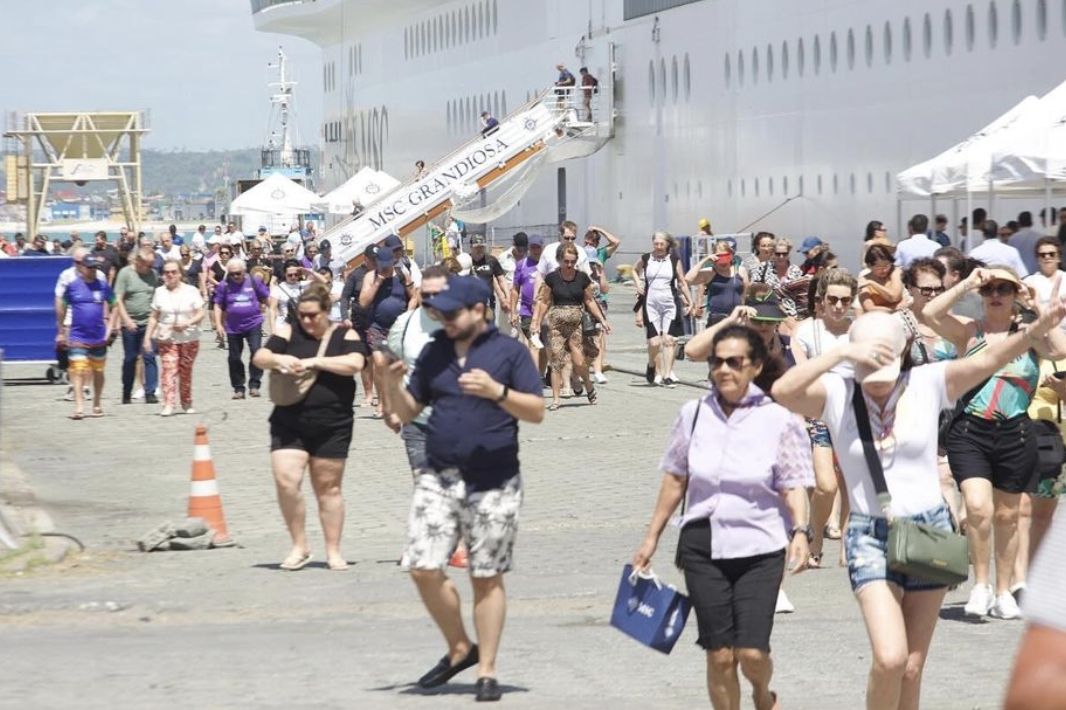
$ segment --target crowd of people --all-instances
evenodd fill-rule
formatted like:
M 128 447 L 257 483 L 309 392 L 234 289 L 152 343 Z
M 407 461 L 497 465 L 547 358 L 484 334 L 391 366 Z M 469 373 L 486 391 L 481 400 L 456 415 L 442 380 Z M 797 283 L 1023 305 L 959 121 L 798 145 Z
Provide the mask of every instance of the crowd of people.
M 777 708 L 770 645 L 775 613 L 793 608 L 782 587 L 785 574 L 826 566 L 824 540 L 836 538 L 869 636 L 872 658 L 866 696 L 867 708 L 918 708 L 922 672 L 948 585 L 889 567 L 889 522 L 903 520 L 965 535 L 974 572 L 965 614 L 1007 620 L 1021 618 L 1029 564 L 1051 525 L 1063 483 L 1061 401 L 1066 398 L 1062 243 L 1058 237 L 1031 233 L 1032 216 L 1019 215 L 1019 231 L 1001 239 L 998 226 L 977 210 L 971 221 L 988 236 L 981 244 L 960 225 L 964 250 L 941 242 L 945 221 L 915 214 L 907 223 L 908 237 L 893 243 L 881 221 L 868 223 L 858 273 L 847 271 L 822 239 L 805 238 L 794 261 L 792 241 L 763 231 L 752 236 L 749 257 L 741 258 L 735 237 L 715 239 L 706 220 L 699 226 L 710 250 L 687 270 L 674 237 L 657 231 L 633 266 L 635 323 L 647 335 L 647 384 L 676 388 L 676 356 L 709 364 L 708 393 L 681 408 L 661 462 L 662 484 L 648 530 L 632 559 L 636 570 L 649 568 L 665 526 L 684 501 L 678 557 L 695 611 L 699 645 L 706 651 L 708 694 L 715 709 L 739 707 L 741 674 L 751 683 L 755 708 Z M 403 440 L 414 482 L 407 540 L 401 558 L 449 650 L 418 684 L 439 686 L 467 668 L 478 667 L 477 700 L 500 699 L 495 664 L 506 606 L 503 575 L 510 569 L 522 500 L 517 422 L 539 422 L 568 395 L 598 402 L 610 325 L 606 265 L 622 242 L 603 227 L 589 227 L 579 247 L 576 223 L 562 222 L 556 244 L 523 232 L 495 256 L 480 235 L 470 236 L 467 249 L 420 270 L 398 235 L 366 248 L 355 269 L 333 261 L 329 243 L 290 237 L 276 251 L 268 239 L 194 238 L 191 250 L 167 233 L 141 242 L 120 265 L 106 243 L 72 249 L 74 264 L 56 283 L 57 342 L 69 357 L 75 419 L 101 415 L 107 343 L 118 332 L 123 339 L 122 403 L 130 403 L 141 370 L 146 403 L 161 389 L 163 416 L 192 411 L 191 380 L 204 318 L 214 323 L 218 345 L 227 347 L 232 398 L 258 397 L 269 373 L 271 453 L 278 500 L 293 545 L 279 567 L 296 571 L 312 560 L 300 483 L 307 470 L 320 510 L 328 568 L 344 570 L 342 486 L 360 377 L 366 405 Z M 473 582 L 476 644 L 463 626 L 458 592 L 445 573 L 449 565 L 467 568 Z M 882 471 L 890 501 L 876 488 Z M 1048 454 L 1048 436 L 1060 444 Z

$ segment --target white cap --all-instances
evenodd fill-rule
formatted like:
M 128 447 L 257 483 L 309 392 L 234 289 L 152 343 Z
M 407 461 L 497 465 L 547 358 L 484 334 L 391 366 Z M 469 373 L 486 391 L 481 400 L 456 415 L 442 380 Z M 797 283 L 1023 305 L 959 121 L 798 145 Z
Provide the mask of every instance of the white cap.
M 472 271 L 472 257 L 466 252 L 460 254 L 456 257 L 462 268 L 458 275 L 466 276 L 470 275 Z
M 902 362 L 902 356 L 908 340 L 900 316 L 882 311 L 873 311 L 856 319 L 849 329 L 849 342 L 883 341 L 889 346 L 895 355 L 891 361 L 878 369 L 872 370 L 867 366 L 856 364 L 854 370 L 854 380 L 859 383 L 893 383 L 899 378 Z

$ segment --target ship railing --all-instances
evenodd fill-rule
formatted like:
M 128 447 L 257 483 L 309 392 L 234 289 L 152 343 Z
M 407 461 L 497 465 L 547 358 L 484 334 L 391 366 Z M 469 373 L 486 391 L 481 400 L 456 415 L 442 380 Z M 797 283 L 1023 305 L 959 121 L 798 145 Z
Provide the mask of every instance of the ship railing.
M 592 88 L 586 88 L 579 86 L 569 86 L 567 87 L 555 87 L 547 92 L 545 101 L 553 111 L 558 118 L 565 118 L 568 124 L 575 127 L 595 125 L 600 112 L 599 92 Z

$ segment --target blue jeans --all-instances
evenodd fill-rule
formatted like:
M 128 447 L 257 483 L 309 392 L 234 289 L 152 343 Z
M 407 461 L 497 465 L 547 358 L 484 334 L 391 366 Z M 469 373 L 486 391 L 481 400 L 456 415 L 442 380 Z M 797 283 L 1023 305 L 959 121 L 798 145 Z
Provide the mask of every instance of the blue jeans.
M 250 352 L 250 360 L 260 348 L 262 339 L 261 328 L 259 323 L 247 331 L 239 333 L 227 333 L 229 374 L 233 391 L 243 393 L 245 390 L 245 370 L 242 358 L 244 342 L 247 341 Z M 248 387 L 252 390 L 260 390 L 263 371 L 250 362 L 248 370 Z
M 154 395 L 159 383 L 157 360 L 154 345 L 150 353 L 143 352 L 144 337 L 146 333 L 147 325 L 141 325 L 133 332 L 123 327 L 121 330 L 124 354 L 122 369 L 122 393 L 124 400 L 131 397 L 135 380 L 136 361 L 139 355 L 143 357 L 146 395 Z
M 948 586 L 929 582 L 888 569 L 888 521 L 882 517 L 875 517 L 852 512 L 848 518 L 844 542 L 852 591 L 856 592 L 865 584 L 877 581 L 887 581 L 907 592 L 937 589 Z M 916 515 L 900 517 L 945 530 L 952 530 L 951 514 L 945 504 Z

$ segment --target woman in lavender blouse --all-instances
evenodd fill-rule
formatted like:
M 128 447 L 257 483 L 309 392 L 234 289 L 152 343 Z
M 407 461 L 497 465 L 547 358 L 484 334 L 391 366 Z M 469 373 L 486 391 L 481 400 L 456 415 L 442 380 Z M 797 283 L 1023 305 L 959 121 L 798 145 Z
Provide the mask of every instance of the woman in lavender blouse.
M 717 710 L 740 707 L 740 688 L 737 666 L 752 685 L 754 706 L 759 710 L 778 708 L 776 696 L 769 688 L 772 672 L 770 643 L 777 593 L 783 574 L 786 550 L 795 575 L 806 567 L 810 530 L 807 524 L 806 488 L 814 484 L 809 441 L 802 420 L 774 402 L 753 382 L 769 358 L 762 336 L 743 325 L 729 325 L 715 335 L 711 351 L 712 388 L 706 397 L 682 406 L 660 466 L 665 474 L 646 538 L 633 558 L 634 569 L 648 569 L 663 529 L 687 491 L 688 509 L 681 519 L 680 558 L 699 629 L 698 644 L 706 651 L 708 689 L 712 706 Z

